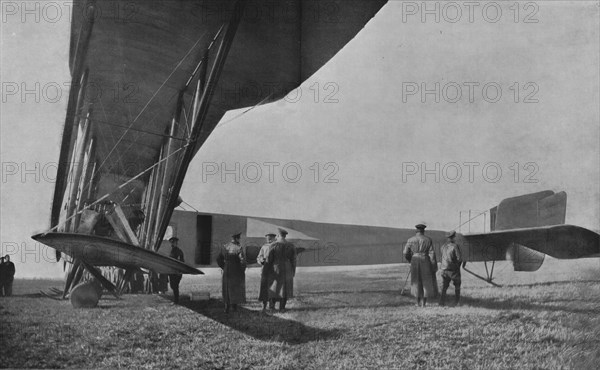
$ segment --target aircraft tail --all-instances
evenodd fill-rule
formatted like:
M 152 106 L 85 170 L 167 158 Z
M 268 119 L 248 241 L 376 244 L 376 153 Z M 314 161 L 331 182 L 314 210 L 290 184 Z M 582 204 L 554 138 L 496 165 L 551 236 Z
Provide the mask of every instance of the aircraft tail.
M 505 248 L 505 258 L 513 262 L 514 271 L 537 271 L 543 263 L 546 253 L 555 254 L 565 246 L 545 249 L 541 245 L 552 244 L 547 242 L 541 243 L 536 239 L 545 239 L 547 238 L 532 237 L 533 229 L 557 225 L 565 224 L 567 194 L 563 191 L 556 193 L 550 190 L 538 192 L 504 199 L 498 205 L 490 210 L 490 230 L 496 234 L 505 234 L 506 239 L 512 240 Z M 523 229 L 531 229 L 524 232 L 514 232 Z M 569 246 L 576 250 L 573 243 Z
M 554 225 L 560 225 L 565 223 L 567 195 L 564 191 L 556 193 L 550 190 L 533 193 L 515 197 L 507 198 L 501 201 L 499 205 L 490 210 L 490 230 L 495 231 L 547 226 Z

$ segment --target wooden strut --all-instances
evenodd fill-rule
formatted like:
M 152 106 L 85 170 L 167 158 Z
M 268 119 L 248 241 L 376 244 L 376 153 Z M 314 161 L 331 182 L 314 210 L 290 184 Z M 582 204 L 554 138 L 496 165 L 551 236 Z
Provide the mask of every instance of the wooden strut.
M 138 236 L 141 246 L 147 249 L 152 249 L 153 242 L 157 234 L 159 225 L 157 221 L 161 213 L 158 208 L 164 209 L 164 204 L 160 208 L 160 203 L 167 203 L 171 184 L 179 166 L 179 162 L 178 158 L 173 158 L 168 177 L 161 174 L 162 165 L 155 168 L 151 171 L 148 183 L 144 191 L 144 200 L 142 205 L 142 209 L 146 215 Z M 180 123 L 181 113 L 185 113 L 181 108 L 185 106 L 184 97 L 185 92 L 200 69 L 202 68 L 201 74 L 198 80 L 198 86 L 204 86 L 208 53 L 220 35 L 224 27 L 224 24 L 214 36 L 203 57 L 189 77 L 184 87 L 178 94 L 178 99 L 173 119 L 168 129 L 170 133 L 175 134 L 177 128 Z M 186 131 L 187 137 L 183 138 L 179 138 L 172 135 L 161 135 L 166 139 L 170 138 L 183 141 L 189 144 L 190 140 L 190 130 L 187 124 L 187 117 L 186 120 Z M 165 144 L 163 140 L 158 157 L 159 163 L 165 156 Z M 196 105 L 200 92 L 198 89 L 193 96 L 194 112 L 197 112 Z M 168 150 L 172 148 L 171 145 L 167 145 Z M 163 196 L 167 199 L 162 200 Z
M 181 161 L 177 158 L 173 158 L 171 166 L 168 166 L 169 176 L 165 173 L 161 173 L 162 165 L 154 169 L 151 173 L 150 178 L 145 190 L 145 197 L 143 208 L 146 216 L 139 237 L 141 245 L 147 249 L 152 249 L 153 242 L 158 236 L 158 230 L 160 226 L 158 220 L 169 200 L 170 187 L 175 179 Z M 187 137 L 182 139 L 174 137 L 177 128 L 180 122 L 181 115 L 184 104 L 184 95 L 186 91 L 196 74 L 201 71 L 197 84 L 197 88 L 193 96 L 193 101 L 192 114 L 197 114 L 197 106 L 202 87 L 205 85 L 206 73 L 206 67 L 209 52 L 224 28 L 224 24 L 214 36 L 203 57 L 197 65 L 183 88 L 178 95 L 178 99 L 173 119 L 168 131 L 173 135 L 164 135 L 165 138 L 173 138 L 178 140 L 182 140 L 189 144 L 191 132 L 186 122 L 186 131 Z M 158 158 L 160 162 L 165 156 L 165 144 L 163 140 Z M 171 152 L 172 145 L 167 142 L 167 149 Z
M 69 169 L 66 164 L 73 145 L 72 133 L 74 124 L 78 111 L 82 106 L 84 100 L 87 83 L 88 69 L 83 70 L 84 62 L 86 57 L 93 28 L 94 20 L 90 19 L 82 24 L 79 32 L 79 36 L 71 67 L 71 86 L 67 108 L 67 113 L 59 157 L 59 165 L 57 171 L 50 221 L 50 225 L 55 225 L 59 223 L 61 208 L 65 193 L 65 178 Z M 60 261 L 61 255 L 57 250 L 55 256 L 57 262 Z
M 68 169 L 65 165 L 73 144 L 72 139 L 73 123 L 84 99 L 85 89 L 87 82 L 87 70 L 82 73 L 84 63 L 86 58 L 94 24 L 94 19 L 92 18 L 83 22 L 81 26 L 75 52 L 73 58 L 71 74 L 72 78 L 67 109 L 67 114 L 65 120 L 65 124 L 59 157 L 59 166 L 57 172 L 53 203 L 50 224 L 55 226 L 58 222 L 64 193 L 66 173 Z
M 64 218 L 68 218 L 68 204 L 70 200 L 74 183 L 75 166 L 77 159 L 77 153 L 78 145 L 81 145 L 81 138 L 77 136 L 82 129 L 82 126 L 88 117 L 80 117 L 74 114 L 71 118 L 72 122 L 67 121 L 65 124 L 65 136 L 68 129 L 69 132 L 69 142 L 67 148 L 67 152 L 65 156 L 70 153 L 70 162 L 65 163 L 62 159 L 63 155 L 62 151 L 59 161 L 59 166 L 57 174 L 57 185 L 62 182 L 61 188 L 56 187 L 55 190 L 51 224 L 55 224 L 54 219 L 60 220 L 64 215 Z M 83 103 L 85 96 L 87 81 L 89 71 L 87 68 L 81 75 L 79 88 L 77 92 L 77 98 L 74 109 L 78 111 L 83 108 Z M 67 202 L 66 208 L 67 212 L 62 212 L 63 207 L 63 202 Z M 72 136 L 72 131 L 77 126 L 77 135 Z M 65 221 L 64 229 L 68 230 L 70 224 Z M 59 178 L 62 170 L 63 177 Z M 57 261 L 60 259 L 57 254 Z M 64 182 L 66 176 L 66 184 Z
M 120 299 L 120 296 L 115 285 L 114 285 L 107 279 L 103 276 L 100 270 L 95 267 L 88 264 L 82 261 L 83 267 L 101 284 L 103 288 L 110 292 L 115 298 Z
M 176 158 L 170 158 L 165 161 L 163 166 L 162 177 L 160 180 L 161 185 L 159 191 L 157 214 L 159 216 L 164 213 L 164 209 L 166 206 L 169 199 L 169 188 L 176 170 L 177 163 Z M 175 116 L 173 118 L 169 127 L 169 136 L 175 136 L 178 131 L 178 123 L 181 117 L 181 110 L 183 102 L 183 92 L 181 92 L 178 99 Z M 164 154 L 166 158 L 169 158 L 176 149 L 174 140 L 170 139 L 166 139 L 163 145 L 164 149 Z M 157 235 L 159 224 L 157 224 L 156 229 L 152 231 L 153 240 L 157 240 L 159 235 Z
M 184 177 L 186 173 L 194 153 L 203 123 L 207 115 L 214 92 L 238 27 L 242 17 L 244 9 L 246 5 L 246 0 L 238 0 L 235 4 L 232 16 L 226 30 L 216 56 L 211 70 L 198 105 L 198 113 L 195 120 L 192 123 L 192 129 L 188 146 L 185 151 L 179 166 L 175 180 L 163 215 L 158 215 L 160 222 L 154 242 L 154 251 L 159 249 L 162 241 L 162 237 L 166 231 L 169 222 L 176 204 L 178 196 L 182 186 Z
M 77 137 L 77 144 L 75 152 L 74 161 L 72 165 L 73 176 L 71 178 L 72 183 L 69 185 L 71 186 L 67 210 L 67 218 L 71 217 L 80 208 L 78 195 L 81 195 L 80 188 L 84 167 L 86 167 L 85 158 L 86 152 L 88 151 L 90 143 L 91 122 L 90 118 L 91 114 L 91 109 L 85 118 L 79 123 L 79 133 Z M 76 216 L 73 220 L 68 220 L 65 224 L 65 230 L 77 233 L 78 219 Z
M 69 267 L 69 271 L 65 282 L 65 286 L 62 297 L 64 299 L 69 292 L 73 281 L 80 264 L 79 260 L 74 260 Z
M 90 180 L 93 174 L 93 169 L 95 154 L 95 140 L 93 137 L 89 139 L 89 143 L 84 156 L 83 165 L 83 171 L 80 178 L 75 211 L 77 214 L 75 218 L 74 223 L 73 231 L 77 233 L 80 224 L 81 216 L 80 212 L 83 208 L 85 204 L 89 199 L 87 195 L 86 187 Z

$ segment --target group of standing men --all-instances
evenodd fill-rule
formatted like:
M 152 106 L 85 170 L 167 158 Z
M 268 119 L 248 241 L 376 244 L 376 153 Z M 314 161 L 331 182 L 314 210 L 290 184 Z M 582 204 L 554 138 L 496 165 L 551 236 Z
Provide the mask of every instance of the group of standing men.
M 270 309 L 275 309 L 275 304 L 279 301 L 279 310 L 284 311 L 288 299 L 293 297 L 293 281 L 296 269 L 297 253 L 294 245 L 285 239 L 288 233 L 285 229 L 278 228 L 278 234 L 270 233 L 266 235 L 267 241 L 261 248 L 257 257 L 257 261 L 262 267 L 259 295 L 259 299 L 263 304 L 263 311 L 265 311 L 268 303 Z M 226 314 L 231 310 L 237 310 L 238 304 L 246 303 L 245 272 L 247 262 L 245 250 L 240 244 L 241 234 L 234 234 L 231 242 L 222 247 L 217 258 L 217 264 L 223 269 L 222 286 L 222 293 Z
M 437 261 L 432 241 L 429 237 L 424 235 L 426 226 L 422 224 L 415 225 L 417 230 L 416 235 L 410 238 L 405 245 L 403 253 L 407 261 L 411 263 L 411 294 L 417 298 L 417 306 L 425 307 L 427 303 L 427 299 L 437 297 L 438 293 L 438 289 L 436 277 L 437 268 Z M 445 306 L 446 294 L 451 281 L 454 285 L 455 289 L 455 303 L 458 305 L 460 301 L 460 294 L 461 278 L 460 267 L 462 262 L 462 257 L 460 247 L 455 241 L 456 231 L 451 231 L 446 233 L 447 241 L 441 248 L 441 276 L 443 281 L 441 297 L 439 302 L 440 306 Z
M 266 242 L 261 248 L 256 260 L 262 267 L 258 301 L 262 302 L 264 311 L 268 308 L 275 309 L 276 302 L 279 302 L 279 311 L 285 311 L 287 300 L 293 297 L 293 282 L 296 270 L 297 254 L 295 246 L 285 238 L 289 232 L 278 227 L 278 234 L 270 233 L 266 234 Z M 437 297 L 438 293 L 436 274 L 438 267 L 432 239 L 424 235 L 426 226 L 418 223 L 416 235 L 407 240 L 403 253 L 408 262 L 411 263 L 411 293 L 416 297 L 418 306 L 426 307 L 427 299 Z M 222 282 L 222 295 L 225 306 L 225 312 L 236 311 L 239 304 L 246 303 L 245 271 L 247 266 L 247 260 L 245 250 L 240 243 L 241 233 L 232 235 L 232 240 L 221 248 L 216 262 L 223 271 Z M 441 276 L 443 280 L 440 305 L 445 306 L 446 293 L 451 281 L 455 288 L 455 303 L 459 305 L 461 280 L 460 268 L 462 261 L 460 246 L 455 242 L 456 231 L 446 232 L 447 242 L 441 248 Z M 169 281 L 174 294 L 174 304 L 178 303 L 181 274 L 169 275 Z M 174 237 L 170 239 L 172 249 L 169 256 L 184 262 L 183 253 L 177 246 L 178 238 Z
M 10 261 L 10 255 L 5 256 L 0 258 L 0 296 L 12 296 L 12 289 L 15 272 L 15 268 L 14 263 Z

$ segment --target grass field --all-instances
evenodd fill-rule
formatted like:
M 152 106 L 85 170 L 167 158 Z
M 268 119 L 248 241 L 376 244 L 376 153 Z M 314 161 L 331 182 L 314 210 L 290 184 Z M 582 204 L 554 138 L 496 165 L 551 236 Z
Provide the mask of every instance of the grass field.
M 322 369 L 326 368 L 471 369 L 597 369 L 600 363 L 600 263 L 596 260 L 548 261 L 537 273 L 514 273 L 509 266 L 496 266 L 503 288 L 494 288 L 463 273 L 463 306 L 440 308 L 435 301 L 426 309 L 415 308 L 413 298 L 399 295 L 406 275 L 406 265 L 338 269 L 323 271 L 313 268 L 299 270 L 296 277 L 296 298 L 288 304 L 290 311 L 260 315 L 260 303 L 255 302 L 260 271 L 254 267 L 247 271 L 247 288 L 249 303 L 235 313 L 223 314 L 220 298 L 220 275 L 216 269 L 201 277 L 183 277 L 182 292 L 209 291 L 212 300 L 200 302 L 183 301 L 181 306 L 170 306 L 170 296 L 146 295 L 125 295 L 120 301 L 105 295 L 97 309 L 73 309 L 68 301 L 58 301 L 42 297 L 38 290 L 61 286 L 61 281 L 19 280 L 15 282 L 15 297 L 0 298 L 0 363 L 1 367 L 148 368 L 240 368 Z

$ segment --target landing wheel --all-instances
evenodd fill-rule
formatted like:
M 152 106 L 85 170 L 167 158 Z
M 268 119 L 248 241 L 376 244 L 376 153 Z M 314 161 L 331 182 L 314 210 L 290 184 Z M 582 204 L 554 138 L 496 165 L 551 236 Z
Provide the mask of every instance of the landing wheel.
M 71 291 L 70 295 L 70 299 L 71 303 L 74 308 L 92 308 L 96 307 L 102 295 L 102 289 L 99 283 L 89 281 L 88 282 L 84 282 L 78 285 Z

